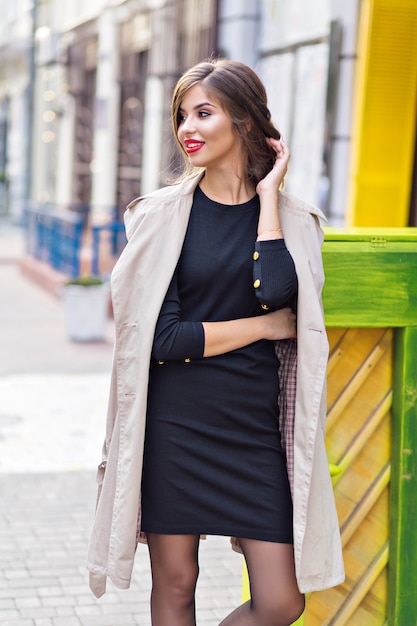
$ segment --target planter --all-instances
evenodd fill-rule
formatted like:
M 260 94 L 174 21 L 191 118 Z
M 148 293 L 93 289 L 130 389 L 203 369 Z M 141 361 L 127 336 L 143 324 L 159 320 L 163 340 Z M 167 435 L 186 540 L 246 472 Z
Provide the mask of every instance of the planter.
M 103 341 L 105 337 L 108 309 L 109 286 L 105 284 L 93 285 L 67 284 L 62 287 L 62 299 L 65 313 L 67 333 L 70 340 L 82 342 L 95 341 Z

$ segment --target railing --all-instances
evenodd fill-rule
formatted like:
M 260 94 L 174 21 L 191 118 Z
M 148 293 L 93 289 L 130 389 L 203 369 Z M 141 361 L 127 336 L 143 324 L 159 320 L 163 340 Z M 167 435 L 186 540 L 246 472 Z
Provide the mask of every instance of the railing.
M 79 276 L 82 270 L 81 263 L 81 251 L 83 242 L 88 241 L 88 236 L 84 237 L 86 227 L 88 211 L 64 210 L 54 210 L 47 207 L 26 209 L 24 217 L 26 236 L 26 250 L 28 254 L 39 260 L 47 263 L 56 270 L 73 278 Z M 110 273 L 114 264 L 126 243 L 126 238 L 124 224 L 115 220 L 108 223 L 97 225 L 91 227 L 91 244 L 92 248 L 91 271 L 93 275 L 105 275 Z
M 84 220 L 83 216 L 71 211 L 55 211 L 44 208 L 27 209 L 24 215 L 26 235 L 26 251 L 35 258 L 45 262 L 55 269 L 71 277 L 77 277 L 80 272 L 80 257 Z

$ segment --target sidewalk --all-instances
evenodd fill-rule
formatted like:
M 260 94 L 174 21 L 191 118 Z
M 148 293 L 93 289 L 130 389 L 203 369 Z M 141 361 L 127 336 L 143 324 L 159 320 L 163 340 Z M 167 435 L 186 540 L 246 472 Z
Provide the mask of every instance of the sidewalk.
M 18 260 L 23 250 L 21 229 L 3 220 L 0 224 L 0 289 L 2 304 L 0 310 L 0 626 L 149 626 L 149 601 L 150 579 L 147 547 L 139 545 L 131 590 L 119 591 L 109 582 L 106 595 L 97 601 L 88 589 L 88 577 L 84 564 L 93 516 L 96 492 L 95 469 L 100 459 L 113 345 L 113 323 L 109 320 L 106 342 L 83 344 L 70 343 L 66 338 L 65 325 L 60 301 L 24 277 L 18 269 Z M 199 626 L 214 626 L 241 601 L 241 557 L 232 552 L 227 538 L 211 537 L 201 543 L 200 558 L 201 571 L 197 594 L 197 616 Z
M 97 601 L 90 592 L 84 564 L 95 496 L 94 472 L 74 472 L 39 474 L 0 475 L 0 489 L 3 513 L 0 517 L 1 565 L 0 584 L 0 625 L 5 626 L 126 626 L 130 625 L 149 626 L 149 601 L 150 579 L 146 546 L 139 545 L 131 588 L 122 592 L 109 583 L 104 597 Z M 230 550 L 227 539 L 211 537 L 202 542 L 200 553 L 201 572 L 197 593 L 197 617 L 199 626 L 215 626 L 240 600 L 240 575 L 241 558 Z

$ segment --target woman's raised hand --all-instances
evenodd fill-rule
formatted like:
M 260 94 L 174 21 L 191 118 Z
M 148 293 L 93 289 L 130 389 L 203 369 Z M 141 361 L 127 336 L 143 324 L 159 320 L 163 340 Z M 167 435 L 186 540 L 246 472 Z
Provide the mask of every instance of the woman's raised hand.
M 276 154 L 276 158 L 272 170 L 261 180 L 259 182 L 256 188 L 256 192 L 260 195 L 271 191 L 277 193 L 287 171 L 288 164 L 290 153 L 288 148 L 282 139 L 278 140 L 271 138 L 267 138 L 266 141 L 272 147 Z
M 287 339 L 296 337 L 296 316 L 291 308 L 283 308 L 264 315 L 263 319 L 266 325 L 265 330 L 265 339 L 274 340 Z

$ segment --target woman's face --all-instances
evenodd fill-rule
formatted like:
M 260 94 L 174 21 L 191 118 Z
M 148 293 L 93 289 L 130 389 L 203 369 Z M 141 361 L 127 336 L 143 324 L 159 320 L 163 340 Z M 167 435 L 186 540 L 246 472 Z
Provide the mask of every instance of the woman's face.
M 179 111 L 179 125 L 177 133 L 179 140 L 188 156 L 192 166 L 216 169 L 225 169 L 242 163 L 242 146 L 239 136 L 233 129 L 230 116 L 222 107 L 219 102 L 209 95 L 201 85 L 197 84 L 187 91 L 182 101 Z

